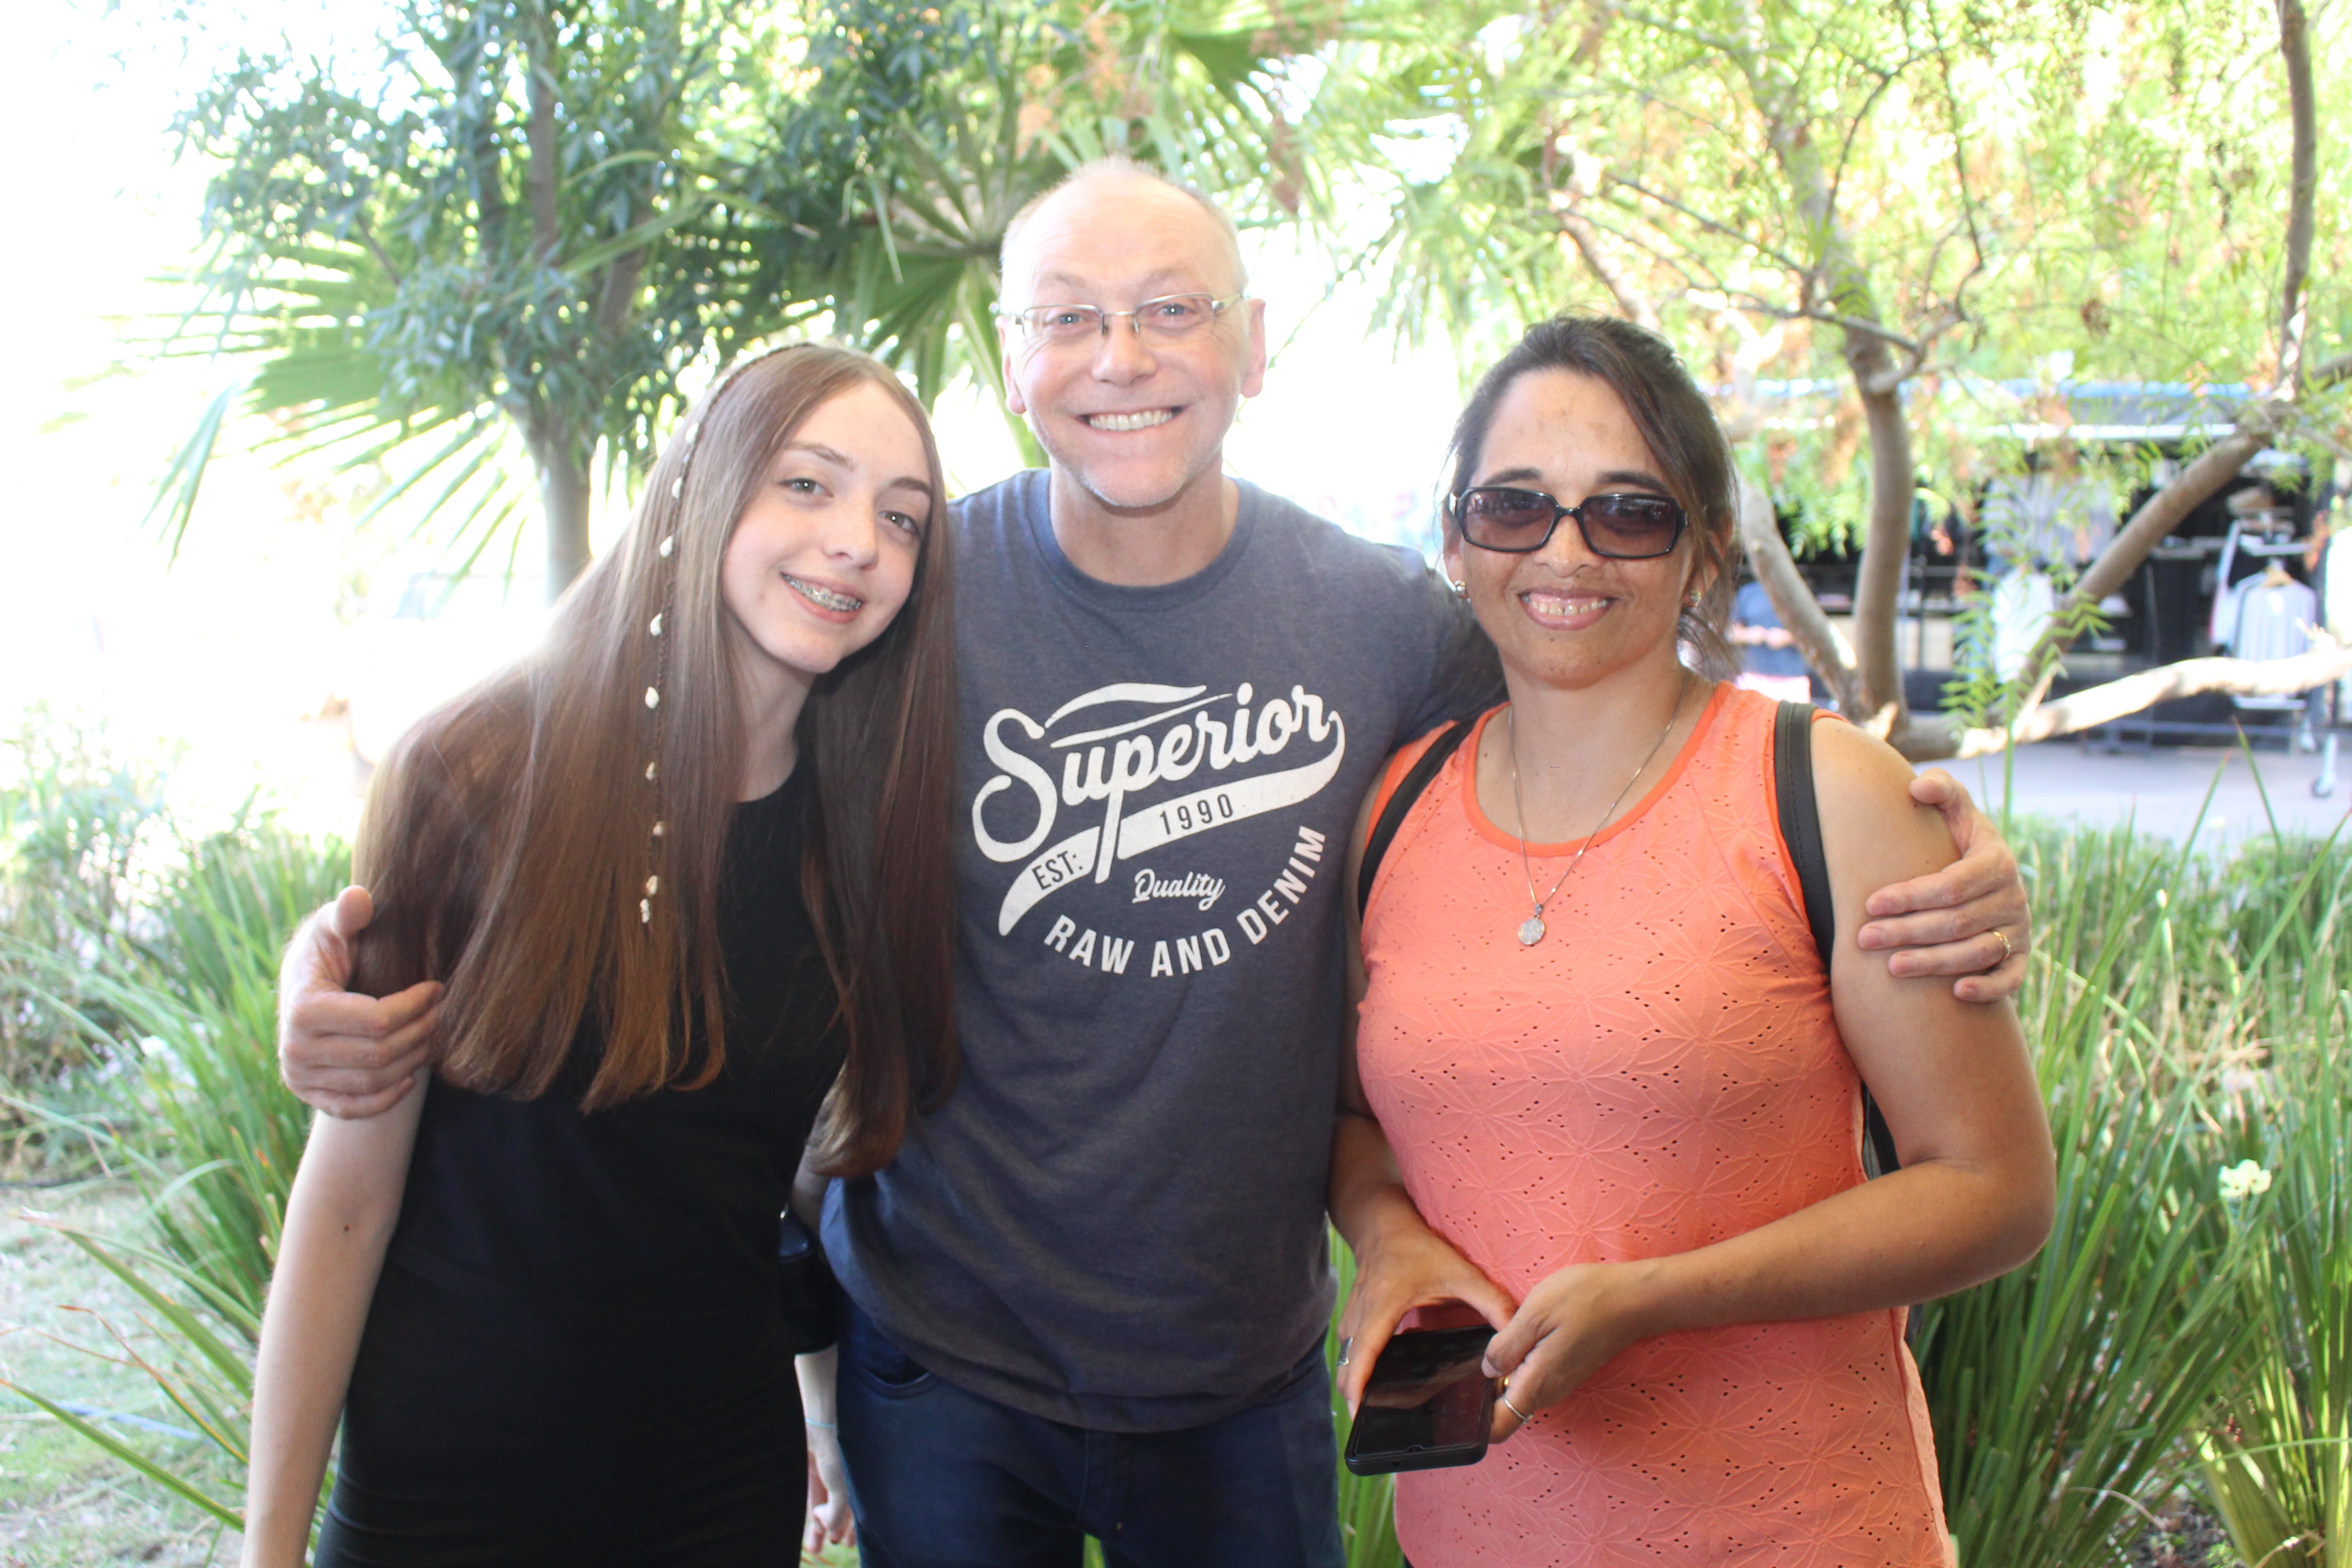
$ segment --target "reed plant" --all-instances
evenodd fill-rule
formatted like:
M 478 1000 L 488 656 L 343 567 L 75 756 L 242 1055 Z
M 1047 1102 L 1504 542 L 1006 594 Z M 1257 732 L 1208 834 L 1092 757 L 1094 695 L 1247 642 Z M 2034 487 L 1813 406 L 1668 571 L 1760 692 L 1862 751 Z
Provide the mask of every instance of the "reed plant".
M 295 923 L 342 885 L 348 851 L 293 835 L 268 815 L 249 815 L 226 830 L 186 846 L 174 870 L 161 878 L 138 934 L 108 963 L 75 975 L 76 994 L 56 1004 L 100 1049 L 125 1067 L 114 1081 L 141 1131 L 134 1135 L 25 1102 L 51 1124 L 100 1142 L 144 1188 L 151 1237 L 135 1241 L 57 1227 L 142 1302 L 137 1324 L 104 1323 L 114 1345 L 96 1350 L 145 1370 L 163 1396 L 241 1472 L 246 1462 L 252 1355 L 284 1210 L 310 1114 L 279 1082 L 275 1058 L 277 958 Z M 234 1528 L 241 1520 L 236 1501 L 133 1436 L 72 1411 L 45 1393 L 10 1384 L 19 1394 L 151 1479 Z M 36 969 L 54 978 L 63 966 L 52 954 Z
M 2352 1162 L 2352 1082 L 2341 1036 L 2292 1093 L 2270 1107 L 2271 1132 L 2260 1140 L 2273 1166 L 2252 1158 L 2224 1173 L 2254 1247 L 2244 1281 L 2242 1319 L 2249 1330 L 2249 1366 L 2228 1397 L 2222 1420 L 2202 1446 L 2202 1471 L 2208 1490 L 2242 1560 L 2266 1568 L 2347 1568 L 2352 1560 L 2352 1206 L 2344 1187 Z
M 2352 970 L 2340 929 L 2352 907 L 2352 856 L 2340 842 L 2316 847 L 2277 842 L 2253 854 L 2238 890 L 2237 945 L 2247 952 L 2245 996 L 2260 1061 L 2235 1077 L 2221 1123 L 2236 1160 L 2221 1175 L 2227 1205 L 2252 1244 L 2241 1309 L 2249 1331 L 2247 1363 L 2201 1448 L 2204 1483 L 2242 1560 L 2266 1568 L 2346 1568 L 2352 1563 Z M 2291 973 L 2297 984 L 2263 983 Z
M 275 1057 L 278 959 L 293 927 L 348 879 L 349 852 L 337 843 L 313 844 L 264 816 L 195 844 L 158 906 L 146 963 L 134 974 L 102 979 L 100 989 L 141 1042 L 140 1086 L 174 1178 L 152 1193 L 158 1245 L 202 1291 L 206 1304 L 249 1339 L 261 1310 L 289 1189 L 308 1132 L 310 1112 L 281 1083 Z
M 2299 1216 L 2343 1201 L 2342 1144 L 2328 1152 L 2326 1116 L 2305 1111 L 2331 1101 L 2316 1068 L 2342 1054 L 2346 1004 L 2334 937 L 2352 891 L 2352 860 L 2342 845 L 2262 836 L 2222 856 L 2131 834 L 2029 827 L 2018 836 L 2037 911 L 2035 973 L 2023 1012 L 2039 1060 L 2059 1157 L 2057 1219 L 2042 1254 L 2019 1272 L 1927 1309 L 1920 1353 L 1943 1470 L 1948 1513 L 1965 1563 L 2066 1564 L 2118 1561 L 2153 1508 L 2189 1478 L 2224 1406 L 2280 1408 L 2288 1385 L 2279 1358 L 2306 1365 L 2313 1323 L 2346 1321 L 2342 1283 L 2330 1304 L 2316 1264 L 2347 1233 L 2226 1194 L 2222 1173 L 2262 1146 L 2278 1165 L 2283 1140 L 2297 1149 Z M 2277 1494 L 2262 1466 L 2315 1462 L 2325 1447 L 2252 1443 L 2205 1474 L 2232 1477 L 2240 1493 Z M 2257 1531 L 2235 1531 L 2247 1563 L 2261 1563 L 2297 1524 L 2256 1545 Z M 2296 1277 L 2279 1258 L 2290 1233 L 2313 1268 Z M 2261 1514 L 2253 1500 L 2221 1500 L 2224 1517 Z

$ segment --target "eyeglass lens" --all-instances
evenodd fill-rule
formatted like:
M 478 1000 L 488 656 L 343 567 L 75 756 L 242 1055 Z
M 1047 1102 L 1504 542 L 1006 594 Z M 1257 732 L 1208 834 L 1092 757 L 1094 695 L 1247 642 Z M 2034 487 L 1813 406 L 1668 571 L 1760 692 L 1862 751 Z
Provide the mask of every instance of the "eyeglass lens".
M 1468 542 L 1482 547 L 1509 552 L 1529 552 L 1542 547 L 1560 515 L 1576 516 L 1586 544 L 1597 553 L 1615 558 L 1642 559 L 1670 553 L 1678 538 L 1682 518 L 1679 505 L 1664 498 L 1614 494 L 1590 497 L 1579 508 L 1563 508 L 1544 492 L 1511 488 L 1477 488 L 1463 492 L 1459 508 L 1460 524 Z
M 1187 294 L 1146 300 L 1131 311 L 1106 311 L 1097 307 L 1078 304 L 1034 307 L 1020 314 L 1032 335 L 1060 343 L 1097 337 L 1102 333 L 1107 319 L 1131 318 L 1139 331 L 1157 338 L 1175 338 L 1188 335 L 1216 317 L 1218 301 L 1207 294 Z

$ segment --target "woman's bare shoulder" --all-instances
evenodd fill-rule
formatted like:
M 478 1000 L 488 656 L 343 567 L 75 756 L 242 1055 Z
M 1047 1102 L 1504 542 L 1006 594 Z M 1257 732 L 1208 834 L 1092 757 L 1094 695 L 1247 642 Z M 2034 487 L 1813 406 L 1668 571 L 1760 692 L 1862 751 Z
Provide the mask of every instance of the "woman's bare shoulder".
M 1836 873 L 1841 859 L 1854 867 L 1867 866 L 1885 880 L 1895 880 L 1945 866 L 1956 857 L 1940 814 L 1910 799 L 1913 768 L 1890 744 L 1852 723 L 1831 721 L 1811 725 L 1816 790 L 1824 842 Z

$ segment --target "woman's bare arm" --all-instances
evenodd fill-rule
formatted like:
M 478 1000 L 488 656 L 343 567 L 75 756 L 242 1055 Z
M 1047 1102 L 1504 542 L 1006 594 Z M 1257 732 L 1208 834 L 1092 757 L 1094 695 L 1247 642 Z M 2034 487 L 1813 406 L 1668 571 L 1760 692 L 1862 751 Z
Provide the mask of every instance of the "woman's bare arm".
M 327 1457 L 385 1251 L 400 1211 L 404 1185 L 425 1091 L 422 1083 L 389 1110 L 364 1121 L 317 1116 L 290 1194 L 257 1356 L 243 1568 L 295 1568 L 303 1562 Z
M 1539 1283 L 1489 1352 L 1490 1369 L 1512 1374 L 1512 1403 L 1528 1413 L 1562 1397 L 1623 1346 L 1653 1334 L 1728 1323 L 1810 1318 L 1890 1307 L 1949 1293 L 2023 1263 L 2046 1236 L 2053 1198 L 2053 1161 L 2038 1085 L 2011 1008 L 1961 1003 L 1940 979 L 1897 977 L 1854 942 L 1868 893 L 1891 882 L 1932 872 L 1953 858 L 1949 837 L 1937 814 L 1908 800 L 1909 768 L 1882 743 L 1845 724 L 1815 724 L 1814 747 L 1821 815 L 1838 919 L 1831 995 L 1842 1035 L 1895 1132 L 1905 1167 L 1734 1238 L 1683 1254 L 1633 1263 L 1571 1266 Z M 1517 1421 L 1500 1413 L 1498 1429 L 1507 1433 Z

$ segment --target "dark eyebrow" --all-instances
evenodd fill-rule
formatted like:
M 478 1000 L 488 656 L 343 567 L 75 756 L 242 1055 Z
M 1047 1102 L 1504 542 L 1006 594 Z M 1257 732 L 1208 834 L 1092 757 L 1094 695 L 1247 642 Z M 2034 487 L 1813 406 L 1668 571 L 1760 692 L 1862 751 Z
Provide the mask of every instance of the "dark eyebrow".
M 1600 488 L 1626 487 L 1654 490 L 1664 495 L 1672 495 L 1670 488 L 1657 477 L 1643 470 L 1609 470 L 1596 477 L 1595 485 Z M 1486 486 L 1540 484 L 1543 477 L 1533 468 L 1520 467 L 1501 471 L 1479 481 Z

